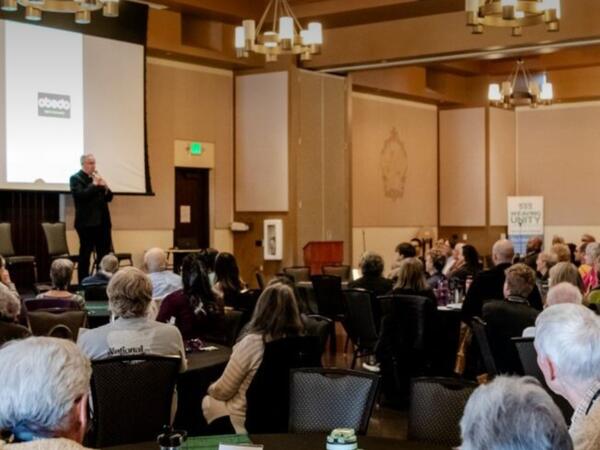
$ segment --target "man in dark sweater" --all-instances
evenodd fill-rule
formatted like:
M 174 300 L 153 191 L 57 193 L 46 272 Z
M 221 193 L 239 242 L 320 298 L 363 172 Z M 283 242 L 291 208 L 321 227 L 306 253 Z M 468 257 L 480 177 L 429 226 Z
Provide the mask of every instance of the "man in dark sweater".
M 514 248 L 512 242 L 508 240 L 499 240 L 494 245 L 492 251 L 492 257 L 495 267 L 479 273 L 473 281 L 467 293 L 462 309 L 462 319 L 468 326 L 475 315 L 481 317 L 483 304 L 491 300 L 498 300 L 504 298 L 505 271 L 511 266 L 514 255 Z M 530 305 L 537 310 L 541 311 L 543 306 L 539 291 L 535 285 L 534 288 L 527 296 Z
M 527 298 L 535 287 L 535 272 L 530 267 L 523 263 L 512 265 L 506 272 L 506 278 L 504 287 L 505 299 L 488 302 L 483 306 L 482 317 L 487 324 L 487 333 L 492 353 L 499 373 L 511 373 L 522 374 L 522 368 L 516 348 L 511 338 L 521 336 L 524 329 L 534 325 L 539 312 L 530 306 Z
M 349 283 L 348 288 L 361 288 L 372 292 L 377 296 L 382 296 L 387 294 L 392 290 L 393 284 L 392 280 L 382 277 L 382 275 L 384 268 L 384 262 L 381 256 L 373 252 L 367 252 L 362 255 L 359 265 L 362 275 L 362 277 Z

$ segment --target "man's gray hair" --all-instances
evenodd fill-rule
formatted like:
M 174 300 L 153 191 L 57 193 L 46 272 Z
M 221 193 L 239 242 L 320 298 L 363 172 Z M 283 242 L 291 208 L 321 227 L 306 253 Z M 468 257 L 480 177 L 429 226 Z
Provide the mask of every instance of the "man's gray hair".
M 510 240 L 506 239 L 502 239 L 495 242 L 492 249 L 492 254 L 496 256 L 497 260 L 504 263 L 512 263 L 514 255 L 514 248 L 513 244 Z
M 117 257 L 113 254 L 106 254 L 102 259 L 100 263 L 100 270 L 108 274 L 113 274 L 117 272 L 119 268 L 119 262 Z
M 144 255 L 144 264 L 148 272 L 151 273 L 159 272 L 165 270 L 167 266 L 167 256 L 164 250 L 158 247 L 154 247 L 146 251 Z
M 582 304 L 582 295 L 580 289 L 568 282 L 561 282 L 551 287 L 548 292 L 546 299 L 546 306 L 550 306 L 565 303 Z
M 461 450 L 572 450 L 573 446 L 564 418 L 553 400 L 533 377 L 516 377 L 498 376 L 491 383 L 478 387 L 468 401 L 460 424 L 463 442 Z
M 36 438 L 53 437 L 61 432 L 68 431 L 72 425 L 70 412 L 75 404 L 88 392 L 91 374 L 91 367 L 89 359 L 85 357 L 75 344 L 69 340 L 45 337 L 31 337 L 23 340 L 11 341 L 0 349 L 0 400 L 0 429 L 8 430 L 19 436 L 32 436 Z
M 66 290 L 70 284 L 73 272 L 74 265 L 72 261 L 62 258 L 60 258 L 53 261 L 51 265 L 50 272 L 50 277 L 54 288 L 62 290 Z
M 558 304 L 545 309 L 536 320 L 535 346 L 540 357 L 546 357 L 554 363 L 559 377 L 574 381 L 583 381 L 596 380 L 600 373 L 600 318 L 592 311 L 585 306 L 573 304 Z
M 384 267 L 384 261 L 382 257 L 378 254 L 371 251 L 366 251 L 361 257 L 359 264 L 359 266 L 363 275 L 370 275 L 379 276 L 383 273 Z
M 152 299 L 152 284 L 150 279 L 145 273 L 138 269 L 133 267 L 125 267 L 117 272 L 111 279 L 107 287 L 107 293 L 109 300 L 109 308 L 114 315 L 124 318 L 141 317 L 145 316 Z
M 81 154 L 80 161 L 80 165 L 83 165 L 88 158 L 94 157 L 95 156 L 91 153 L 87 153 L 82 155 Z
M 20 311 L 20 301 L 18 297 L 7 287 L 0 282 L 0 319 L 8 319 L 12 321 L 19 315 Z

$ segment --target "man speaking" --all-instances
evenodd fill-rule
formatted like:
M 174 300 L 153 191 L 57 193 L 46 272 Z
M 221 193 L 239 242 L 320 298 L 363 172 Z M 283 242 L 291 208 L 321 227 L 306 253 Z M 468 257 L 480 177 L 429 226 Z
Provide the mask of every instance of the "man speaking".
M 105 181 L 97 172 L 95 157 L 91 154 L 85 154 L 80 157 L 81 170 L 70 177 L 70 190 L 74 198 L 75 210 L 75 228 L 78 234 L 80 242 L 80 248 L 78 262 L 78 281 L 80 282 L 89 275 L 89 264 L 91 253 L 95 248 L 97 263 L 111 250 L 111 222 L 108 204 L 113 199 L 113 194 L 108 187 Z

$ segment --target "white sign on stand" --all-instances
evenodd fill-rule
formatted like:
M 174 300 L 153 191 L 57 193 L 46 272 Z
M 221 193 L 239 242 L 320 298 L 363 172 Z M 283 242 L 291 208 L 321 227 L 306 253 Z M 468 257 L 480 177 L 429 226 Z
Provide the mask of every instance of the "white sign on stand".
M 544 236 L 544 198 L 541 196 L 516 196 L 507 198 L 508 204 L 508 231 L 509 239 L 513 242 L 516 252 L 522 255 L 526 253 L 526 244 L 528 239 L 533 236 Z

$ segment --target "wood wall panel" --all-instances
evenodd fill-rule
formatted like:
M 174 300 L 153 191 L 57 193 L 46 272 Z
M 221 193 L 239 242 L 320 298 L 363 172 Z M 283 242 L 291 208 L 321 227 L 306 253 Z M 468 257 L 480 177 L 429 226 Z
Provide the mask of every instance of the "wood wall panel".
M 442 111 L 440 113 L 439 139 L 440 145 L 440 226 L 486 226 L 486 139 L 485 108 L 471 108 Z
M 516 115 L 514 111 L 508 111 L 490 107 L 489 112 L 489 198 L 490 226 L 507 226 L 507 197 L 515 195 L 516 189 Z

